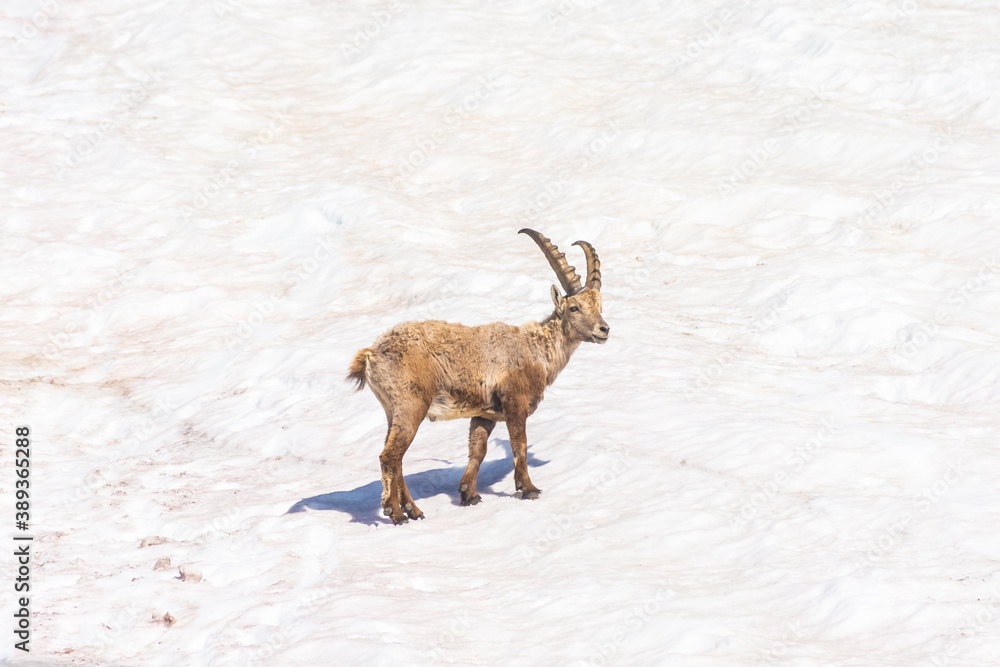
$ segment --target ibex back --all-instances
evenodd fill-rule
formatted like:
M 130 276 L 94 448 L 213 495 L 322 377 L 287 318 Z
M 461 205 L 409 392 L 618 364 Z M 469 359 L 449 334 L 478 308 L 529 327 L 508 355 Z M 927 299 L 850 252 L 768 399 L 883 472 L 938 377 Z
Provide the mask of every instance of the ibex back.
M 521 229 L 539 245 L 561 283 L 565 296 L 553 285 L 551 294 L 556 309 L 545 320 L 518 326 L 496 323 L 472 327 L 440 321 L 402 322 L 380 336 L 372 346 L 356 353 L 347 378 L 356 382 L 359 390 L 368 384 L 386 412 L 388 429 L 384 448 L 380 456 L 383 512 L 397 524 L 424 517 L 413 501 L 403 477 L 402 460 L 422 420 L 470 418 L 469 461 L 459 487 L 462 506 L 480 503 L 476 477 L 487 450 L 487 440 L 497 421 L 506 421 L 514 460 L 514 485 L 521 498 L 536 499 L 541 492 L 528 478 L 525 420 L 537 409 L 547 386 L 553 383 L 581 342 L 606 343 L 610 330 L 602 315 L 600 260 L 591 244 L 577 240 L 587 259 L 587 277 L 585 285 L 552 241 L 531 229 Z

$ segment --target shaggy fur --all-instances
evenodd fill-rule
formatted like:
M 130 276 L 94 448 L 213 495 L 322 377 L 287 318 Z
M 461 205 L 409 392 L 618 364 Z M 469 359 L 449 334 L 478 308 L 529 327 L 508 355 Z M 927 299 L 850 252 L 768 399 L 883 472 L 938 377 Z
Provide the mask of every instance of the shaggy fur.
M 563 296 L 553 287 L 554 312 L 541 323 L 532 322 L 519 326 L 497 323 L 473 327 L 440 321 L 407 322 L 397 325 L 377 338 L 373 345 L 356 353 L 347 376 L 360 390 L 369 385 L 385 411 L 389 426 L 384 449 L 380 457 L 383 487 L 382 502 L 384 512 L 396 523 L 424 517 L 411 498 L 402 473 L 401 461 L 422 420 L 471 418 L 468 465 L 459 487 L 463 506 L 477 504 L 481 499 L 476 486 L 477 473 L 485 455 L 488 436 L 498 421 L 506 421 L 513 453 L 515 485 L 522 498 L 537 498 L 541 491 L 531 483 L 527 470 L 525 421 L 541 403 L 545 388 L 553 383 L 581 342 L 605 343 L 610 329 L 602 317 L 599 260 L 587 243 L 588 285 L 583 287 L 556 247 L 535 231 L 532 237 L 547 254 L 563 285 L 579 291 Z

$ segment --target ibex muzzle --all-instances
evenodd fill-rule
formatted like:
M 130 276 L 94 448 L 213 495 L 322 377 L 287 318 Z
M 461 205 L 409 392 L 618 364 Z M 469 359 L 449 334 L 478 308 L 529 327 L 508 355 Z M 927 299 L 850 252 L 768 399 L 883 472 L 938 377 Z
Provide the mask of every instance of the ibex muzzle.
M 577 241 L 587 259 L 587 275 L 585 284 L 552 241 L 532 229 L 520 229 L 540 246 L 566 294 L 552 286 L 555 309 L 545 320 L 516 326 L 500 323 L 471 327 L 439 321 L 400 323 L 379 337 L 372 346 L 356 353 L 347 378 L 356 382 L 359 390 L 369 385 L 385 411 L 389 428 L 380 458 L 383 485 L 382 504 L 384 513 L 397 524 L 424 516 L 413 501 L 402 474 L 402 460 L 422 420 L 470 418 L 469 461 L 459 486 L 462 506 L 480 503 L 476 477 L 486 452 L 488 438 L 497 421 L 506 421 L 513 454 L 515 487 L 521 498 L 534 499 L 542 492 L 530 481 L 527 466 L 526 419 L 537 409 L 547 386 L 553 383 L 581 342 L 606 343 L 610 329 L 602 315 L 600 262 L 594 248 L 586 241 Z

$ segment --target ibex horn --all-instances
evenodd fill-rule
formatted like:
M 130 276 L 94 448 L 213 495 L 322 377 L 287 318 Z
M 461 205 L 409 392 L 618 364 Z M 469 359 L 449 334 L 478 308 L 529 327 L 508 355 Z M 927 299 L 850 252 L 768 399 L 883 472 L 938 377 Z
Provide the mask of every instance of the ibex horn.
M 586 255 L 587 263 L 587 274 L 586 289 L 593 289 L 599 292 L 601 289 L 601 273 L 600 269 L 601 263 L 595 250 L 591 244 L 585 241 L 580 240 L 573 244 L 581 247 Z
M 529 235 L 542 250 L 560 282 L 567 295 L 573 295 L 584 289 L 580 279 L 573 267 L 569 265 L 563 253 L 546 237 L 535 230 L 524 228 L 517 232 Z M 591 258 L 588 254 L 588 264 Z M 598 285 L 599 283 L 599 272 L 598 274 Z

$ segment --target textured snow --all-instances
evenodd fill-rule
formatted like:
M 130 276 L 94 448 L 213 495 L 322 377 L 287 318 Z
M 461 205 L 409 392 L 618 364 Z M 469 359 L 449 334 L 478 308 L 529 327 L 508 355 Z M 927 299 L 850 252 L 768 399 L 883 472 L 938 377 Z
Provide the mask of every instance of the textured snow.
M 995 3 L 741 1 L 696 3 L 472 2 L 44 2 L 8 1 L 0 14 L 0 141 L 3 442 L 12 443 L 14 424 L 32 427 L 33 639 L 30 657 L 2 642 L 0 660 L 27 665 L 980 665 L 1000 664 L 1000 458 L 998 450 L 1000 259 L 1000 10 Z M 515 232 L 526 225 L 549 235 L 580 266 L 577 238 L 593 242 L 602 260 L 608 345 L 581 347 L 528 424 L 531 477 L 545 492 L 533 503 L 516 499 L 506 429 L 497 426 L 480 477 L 481 505 L 459 507 L 457 485 L 465 465 L 467 421 L 424 423 L 404 462 L 408 484 L 428 519 L 396 528 L 381 515 L 378 459 L 386 422 L 376 399 L 343 381 L 352 355 L 395 322 L 416 319 L 519 323 L 547 316 L 552 274 L 535 245 Z M 13 455 L 4 455 L 0 486 L 13 504 Z M 10 591 L 0 601 L 7 619 L 16 600 Z

